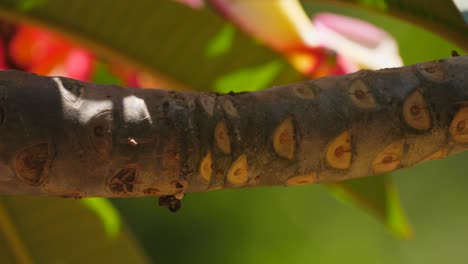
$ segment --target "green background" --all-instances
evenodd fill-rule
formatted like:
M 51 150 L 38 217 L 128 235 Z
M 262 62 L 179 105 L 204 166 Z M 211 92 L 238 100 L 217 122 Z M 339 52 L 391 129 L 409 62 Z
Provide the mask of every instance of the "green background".
M 465 169 L 468 153 L 465 153 L 393 173 L 400 192 L 402 201 L 415 232 L 415 237 L 408 241 L 399 240 L 390 234 L 379 221 L 362 210 L 338 201 L 330 195 L 325 187 L 319 185 L 283 188 L 276 187 L 236 190 L 226 190 L 186 195 L 180 212 L 174 214 L 157 206 L 157 198 L 112 199 L 113 204 L 119 209 L 124 220 L 153 262 L 164 263 L 370 263 L 468 263 L 468 180 Z M 338 12 L 368 20 L 390 32 L 398 41 L 402 55 L 406 64 L 447 57 L 455 46 L 431 34 L 392 18 L 362 10 L 308 2 L 304 5 L 309 14 L 325 11 Z M 179 60 L 174 60 L 172 69 L 167 68 L 166 74 L 173 74 L 198 85 L 206 90 L 213 86 L 214 80 L 202 80 L 200 75 L 193 74 L 193 70 L 203 66 L 193 61 L 181 68 Z M 190 53 L 190 40 L 197 39 L 202 31 L 207 35 L 217 33 L 195 27 L 184 30 L 177 47 L 171 47 L 169 54 L 182 55 Z M 125 27 L 128 35 L 113 36 L 117 47 L 131 46 L 131 27 Z M 277 80 L 286 80 L 298 75 L 285 65 L 286 70 Z M 96 81 L 108 82 L 109 75 L 96 73 Z M 152 57 L 158 58 L 158 50 L 152 56 L 136 58 L 149 64 Z M 242 65 L 253 56 L 247 55 L 234 61 Z M 221 75 L 229 73 L 232 69 L 227 66 L 219 70 Z M 257 57 L 270 56 L 263 50 Z M 88 11 L 82 9 L 84 22 Z M 203 47 L 192 47 L 192 50 L 203 50 Z M 144 19 L 131 23 L 145 23 Z M 224 27 L 224 22 L 220 22 L 219 28 Z M 247 42 L 239 41 L 241 47 Z M 204 74 L 211 75 L 208 69 Z

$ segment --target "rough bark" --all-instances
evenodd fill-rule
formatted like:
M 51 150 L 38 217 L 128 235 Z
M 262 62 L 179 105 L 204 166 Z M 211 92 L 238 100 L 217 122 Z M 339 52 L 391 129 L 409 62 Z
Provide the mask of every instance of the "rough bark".
M 338 181 L 388 172 L 465 150 L 468 146 L 468 57 L 455 57 L 399 68 L 359 72 L 347 75 L 330 77 L 277 87 L 258 92 L 221 94 L 136 89 L 86 83 L 61 77 L 46 77 L 15 71 L 0 71 L 0 194 L 53 195 L 71 197 L 101 196 L 106 197 L 121 197 L 154 195 L 181 198 L 184 192 L 200 192 L 217 189 L 279 185 L 291 185 Z

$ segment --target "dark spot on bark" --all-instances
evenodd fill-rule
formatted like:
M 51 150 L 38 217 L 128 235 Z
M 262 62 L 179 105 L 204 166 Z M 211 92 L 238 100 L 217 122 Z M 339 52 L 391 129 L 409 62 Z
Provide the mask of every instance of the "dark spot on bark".
M 412 105 L 414 106 L 411 106 L 410 110 L 411 114 L 415 116 L 419 114 L 421 112 L 421 108 L 417 105 Z
M 104 136 L 105 132 L 104 134 L 104 131 L 103 127 L 99 126 L 96 126 L 94 129 L 94 135 L 98 137 L 100 137 Z
M 466 126 L 466 121 L 465 121 L 461 120 L 463 121 L 458 122 L 456 128 L 458 132 L 459 130 L 459 132 L 464 130 Z
M 133 192 L 137 173 L 137 169 L 133 167 L 128 167 L 130 168 L 125 168 L 120 170 L 110 179 L 109 184 L 109 189 L 114 193 L 120 195 L 125 195 Z
M 166 195 L 168 196 L 163 196 L 159 197 L 159 199 L 158 203 L 160 207 L 166 207 L 172 212 L 177 212 L 181 207 L 181 200 L 177 199 L 175 196 L 171 195 Z
M 383 164 L 389 164 L 393 162 L 394 160 L 392 156 L 390 154 L 389 156 L 385 156 L 382 161 Z
M 238 176 L 242 174 L 243 170 L 240 168 L 236 169 L 236 171 L 234 173 L 235 176 Z
M 345 150 L 343 146 L 339 146 L 339 147 L 335 149 L 334 153 L 337 158 L 340 158 L 345 152 Z
M 175 185 L 177 189 L 181 189 L 184 188 L 184 185 L 179 182 L 176 182 Z
M 354 94 L 355 94 L 356 98 L 357 98 L 361 100 L 366 98 L 366 93 L 364 91 L 360 90 L 356 90 Z
M 40 185 L 45 179 L 48 175 L 48 170 L 47 166 L 49 159 L 49 148 L 47 143 L 41 143 L 27 147 L 20 151 L 15 160 L 15 169 L 18 177 L 27 183 L 31 185 L 36 186 Z

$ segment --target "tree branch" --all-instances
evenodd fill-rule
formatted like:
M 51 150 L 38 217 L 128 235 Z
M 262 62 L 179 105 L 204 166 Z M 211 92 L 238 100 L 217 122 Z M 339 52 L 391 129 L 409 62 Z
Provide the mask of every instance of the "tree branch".
M 468 57 L 455 57 L 399 68 L 376 71 L 361 71 L 349 75 L 329 77 L 274 88 L 258 92 L 221 94 L 135 89 L 81 82 L 63 77 L 46 77 L 15 71 L 0 71 L 0 195 L 53 195 L 71 197 L 100 196 L 104 197 L 155 196 L 171 195 L 180 199 L 185 192 L 201 192 L 216 189 L 279 185 L 292 185 L 338 181 L 388 172 L 465 150 L 468 146 Z

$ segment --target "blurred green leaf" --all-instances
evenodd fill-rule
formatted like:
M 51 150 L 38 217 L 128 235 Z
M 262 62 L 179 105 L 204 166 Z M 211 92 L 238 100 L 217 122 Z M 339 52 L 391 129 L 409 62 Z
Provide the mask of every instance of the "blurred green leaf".
M 77 1 L 47 0 L 25 12 L 18 8 L 16 0 L 2 0 L 0 4 L 0 16 L 20 20 L 37 21 L 54 29 L 64 32 L 104 55 L 126 59 L 126 61 L 142 67 L 168 83 L 172 83 L 172 88 L 203 90 L 210 90 L 216 78 L 227 75 L 242 69 L 266 64 L 274 60 L 284 60 L 281 56 L 261 45 L 251 38 L 233 28 L 226 30 L 226 21 L 206 8 L 199 10 L 195 10 L 174 1 L 164 0 L 165 1 L 143 0 L 129 3 L 125 0 L 83 0 Z M 298 73 L 288 63 L 284 63 L 283 69 L 275 74 L 272 83 L 276 85 L 298 81 L 305 77 Z M 215 55 L 223 56 L 206 56 L 208 50 Z
M 211 58 L 219 56 L 224 54 L 228 52 L 231 47 L 234 37 L 235 33 L 235 29 L 233 25 L 229 24 L 226 24 L 219 32 L 210 42 L 206 48 L 205 52 L 207 57 Z
M 32 9 L 42 4 L 48 0 L 21 0 L 17 1 L 17 8 L 22 11 L 27 11 Z
M 119 235 L 121 228 L 121 220 L 118 212 L 107 199 L 103 198 L 95 197 L 97 198 L 86 198 L 81 200 L 82 203 L 96 214 L 100 219 L 106 233 L 109 238 L 115 238 Z
M 357 2 L 361 4 L 375 7 L 380 9 L 387 10 L 388 8 L 388 4 L 387 6 L 386 0 L 357 0 Z
M 383 221 L 392 233 L 401 238 L 407 239 L 411 238 L 413 233 L 401 204 L 397 190 L 390 175 L 386 174 L 381 175 L 356 179 L 335 183 L 327 184 L 332 194 L 338 199 L 345 202 L 351 202 L 360 206 Z
M 142 253 L 130 234 L 124 229 L 117 232 L 115 223 L 112 237 L 108 237 L 109 219 L 115 222 L 117 217 L 112 206 L 105 200 L 88 200 L 84 202 L 95 209 L 91 210 L 78 201 L 70 199 L 45 197 L 1 197 L 0 202 L 0 254 L 2 263 L 148 263 L 146 256 Z M 104 227 L 99 220 L 104 214 L 107 222 Z M 96 209 L 103 210 L 97 216 Z
M 96 61 L 94 66 L 93 73 L 91 79 L 93 82 L 103 84 L 108 84 L 123 85 L 123 81 L 117 76 L 110 71 L 108 65 L 102 62 L 98 61 Z
M 215 80 L 214 85 L 214 91 L 225 93 L 231 92 L 252 91 L 261 90 L 267 88 L 271 84 L 273 80 L 285 65 L 281 61 L 275 60 L 265 64 L 253 67 L 243 68 L 236 71 L 220 77 Z
M 377 12 L 383 12 L 415 24 L 454 42 L 461 47 L 468 51 L 468 28 L 461 14 L 452 0 L 407 0 L 403 1 L 399 0 L 337 0 L 336 4 L 352 4 L 370 9 Z M 301 0 L 306 3 L 312 3 L 317 2 L 316 0 Z

